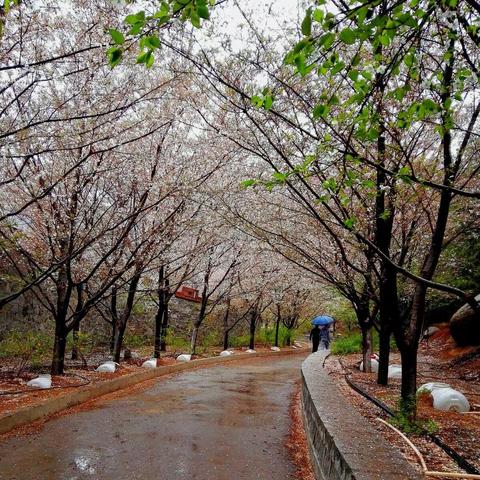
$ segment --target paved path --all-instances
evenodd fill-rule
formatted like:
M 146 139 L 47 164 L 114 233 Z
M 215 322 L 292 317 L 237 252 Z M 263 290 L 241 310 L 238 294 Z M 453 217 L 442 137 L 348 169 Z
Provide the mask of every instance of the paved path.
M 60 417 L 46 423 L 42 431 L 34 435 L 9 439 L 0 444 L 0 479 L 5 480 L 137 480 L 294 480 L 294 468 L 284 446 L 289 426 L 288 410 L 303 356 L 255 359 L 207 369 L 202 369 L 159 380 L 150 388 L 118 399 L 101 401 L 98 408 Z

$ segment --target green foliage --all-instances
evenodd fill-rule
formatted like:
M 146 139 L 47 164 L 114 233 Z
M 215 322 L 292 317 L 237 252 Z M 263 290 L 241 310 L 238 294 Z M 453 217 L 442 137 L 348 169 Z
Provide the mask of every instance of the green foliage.
M 44 332 L 34 331 L 20 332 L 9 332 L 0 343 L 0 358 L 16 359 L 18 362 L 18 369 L 21 370 L 28 364 L 34 367 L 43 363 L 50 355 L 52 347 L 52 340 L 51 336 Z
M 200 28 L 203 21 L 210 19 L 210 7 L 214 6 L 216 0 L 164 0 L 158 3 L 158 7 L 151 15 L 142 10 L 126 16 L 122 27 L 109 29 L 108 32 L 115 46 L 107 50 L 107 56 L 110 66 L 114 67 L 121 62 L 124 51 L 122 47 L 127 39 L 136 41 L 140 50 L 136 58 L 136 62 L 149 68 L 153 66 L 156 52 L 161 46 L 161 40 L 157 34 L 151 32 L 158 32 L 176 20 L 183 23 L 189 22 L 196 28 Z M 266 108 L 271 100 L 266 103 Z
M 257 108 L 263 108 L 267 111 L 269 111 L 273 104 L 274 98 L 273 94 L 269 88 L 264 88 L 260 95 L 255 95 L 251 97 L 251 103 Z
M 255 337 L 255 343 L 259 345 L 274 345 L 275 339 L 275 327 L 270 328 L 262 328 L 257 331 Z M 289 338 L 292 344 L 298 333 L 296 330 L 289 330 L 284 325 L 280 325 L 279 330 L 279 346 L 282 347 L 287 346 Z M 250 338 L 249 334 L 244 335 L 230 336 L 229 341 L 230 346 L 234 348 L 248 347 Z
M 345 355 L 355 353 L 362 353 L 362 340 L 360 332 L 349 332 L 344 336 L 339 336 L 335 337 L 332 343 L 330 348 L 332 354 L 337 355 Z M 377 342 L 376 347 L 379 346 Z
M 216 347 L 222 344 L 221 332 L 215 329 L 210 329 L 207 334 L 202 337 L 199 348 L 196 349 L 205 352 L 212 348 L 212 347 Z
M 176 336 L 172 327 L 167 328 L 166 343 L 172 350 L 177 351 L 182 351 L 187 352 L 190 348 L 190 344 L 189 340 L 184 337 L 177 335 Z
M 78 332 L 77 337 L 77 346 L 80 352 L 85 355 L 91 352 L 94 345 L 94 338 L 92 334 L 83 332 Z M 73 346 L 73 335 L 74 334 L 70 333 L 67 338 L 67 351 L 71 350 Z
M 126 332 L 124 338 L 123 344 L 129 348 L 138 348 L 144 346 L 151 345 L 153 341 L 152 335 L 140 334 L 130 333 Z
M 356 330 L 336 335 L 330 347 L 332 355 L 346 355 L 356 353 L 362 353 L 362 338 L 361 333 L 357 328 Z M 379 338 L 376 330 L 372 330 L 373 348 L 374 351 L 378 351 L 379 345 Z M 391 350 L 394 351 L 397 349 L 394 338 L 392 336 L 390 343 Z
M 394 416 L 390 419 L 391 424 L 407 435 L 412 434 L 416 435 L 433 434 L 438 432 L 439 428 L 438 424 L 433 419 L 418 419 L 414 414 L 416 407 L 416 401 L 418 398 L 418 393 L 416 398 L 410 401 L 400 400 L 398 408 Z
M 465 291 L 469 291 L 476 294 L 480 291 L 480 236 L 474 227 L 454 242 L 448 244 L 443 255 L 444 262 L 439 272 L 438 280 L 447 283 Z
M 12 6 L 16 6 L 20 4 L 21 2 L 21 0 L 4 0 L 3 5 L 3 9 L 6 15 L 9 12 Z

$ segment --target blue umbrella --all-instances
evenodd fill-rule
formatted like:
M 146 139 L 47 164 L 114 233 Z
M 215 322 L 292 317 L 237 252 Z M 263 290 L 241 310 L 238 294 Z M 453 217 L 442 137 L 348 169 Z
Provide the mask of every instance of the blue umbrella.
M 318 325 L 320 326 L 329 325 L 335 322 L 335 321 L 331 316 L 325 315 L 319 315 L 312 320 L 312 325 Z

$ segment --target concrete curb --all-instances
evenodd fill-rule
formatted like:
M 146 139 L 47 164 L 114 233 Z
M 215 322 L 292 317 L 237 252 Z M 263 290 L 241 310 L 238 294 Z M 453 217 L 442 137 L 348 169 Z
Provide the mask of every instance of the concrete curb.
M 323 362 L 328 352 L 323 351 L 309 355 L 302 365 L 302 409 L 312 463 L 317 480 L 418 480 L 422 478 L 399 452 L 392 447 L 344 398 L 323 367 Z
M 259 352 L 250 354 L 246 353 L 236 354 L 226 357 L 212 357 L 184 362 L 129 374 L 96 384 L 78 388 L 73 391 L 62 396 L 48 399 L 39 404 L 24 407 L 14 412 L 0 416 L 0 434 L 6 433 L 18 427 L 32 422 L 74 406 L 112 392 L 117 391 L 148 380 L 170 374 L 198 368 L 202 368 L 251 358 L 266 357 L 274 357 L 305 353 L 310 350 L 304 348 L 300 349 L 275 352 Z

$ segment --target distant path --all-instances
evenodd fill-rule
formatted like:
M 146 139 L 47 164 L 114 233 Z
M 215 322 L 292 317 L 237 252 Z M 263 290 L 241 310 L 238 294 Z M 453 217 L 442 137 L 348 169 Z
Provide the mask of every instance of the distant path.
M 289 406 L 304 355 L 290 357 L 266 358 L 246 360 L 207 369 L 199 369 L 156 381 L 152 387 L 122 398 L 100 401 L 97 408 L 63 416 L 47 422 L 41 432 L 28 436 L 9 439 L 0 444 L 0 479 L 5 480 L 221 480 L 294 480 L 294 468 L 284 446 L 290 423 L 288 414 Z

